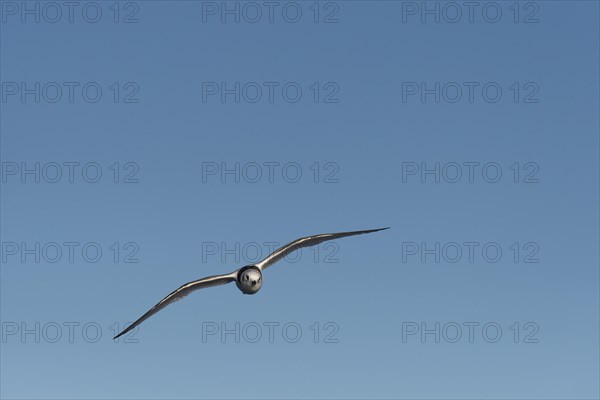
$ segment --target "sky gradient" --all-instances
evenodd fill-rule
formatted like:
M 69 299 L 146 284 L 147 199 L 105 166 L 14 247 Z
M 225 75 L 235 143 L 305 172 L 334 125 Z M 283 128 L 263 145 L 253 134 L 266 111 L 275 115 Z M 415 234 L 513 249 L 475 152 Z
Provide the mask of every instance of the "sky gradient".
M 162 1 L 54 3 L 1 1 L 0 5 L 1 313 L 0 398 L 229 398 L 317 398 L 528 399 L 599 398 L 599 387 L 599 4 L 594 1 L 477 2 L 471 7 L 461 3 L 368 1 L 247 3 L 241 2 Z M 261 292 L 245 297 L 232 285 L 200 291 L 154 315 L 124 340 L 112 341 L 114 334 L 181 284 L 205 276 L 229 272 L 267 255 L 272 248 L 308 234 L 387 227 L 391 230 L 336 241 L 296 255 L 266 271 Z

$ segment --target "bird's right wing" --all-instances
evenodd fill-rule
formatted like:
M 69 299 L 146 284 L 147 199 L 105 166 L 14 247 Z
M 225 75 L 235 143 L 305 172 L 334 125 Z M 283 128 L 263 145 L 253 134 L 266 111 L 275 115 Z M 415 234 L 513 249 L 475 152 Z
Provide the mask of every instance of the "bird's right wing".
M 208 287 L 216 286 L 226 284 L 236 280 L 237 271 L 230 273 L 230 274 L 206 277 L 198 280 L 186 283 L 179 288 L 168 295 L 133 323 L 115 337 L 115 339 L 125 334 L 133 329 L 150 317 L 167 306 L 177 301 L 186 296 L 193 291 Z
M 376 232 L 381 230 L 385 230 L 390 228 L 380 228 L 378 229 L 346 232 L 336 233 L 320 234 L 301 238 L 289 243 L 286 245 L 278 249 L 266 258 L 255 265 L 261 270 L 261 271 L 269 267 L 292 252 L 301 248 L 313 246 L 321 243 L 327 241 L 350 236 Z

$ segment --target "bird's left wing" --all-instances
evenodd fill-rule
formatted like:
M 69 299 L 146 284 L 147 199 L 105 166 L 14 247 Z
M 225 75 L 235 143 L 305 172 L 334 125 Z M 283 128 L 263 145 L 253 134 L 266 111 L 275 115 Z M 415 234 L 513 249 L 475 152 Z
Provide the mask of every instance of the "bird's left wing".
M 186 296 L 193 291 L 204 288 L 226 284 L 236 280 L 237 270 L 229 274 L 208 277 L 186 283 L 179 288 L 168 295 L 133 323 L 115 337 L 115 339 L 125 334 L 133 329 L 150 317 L 167 306 L 177 301 Z
M 269 267 L 292 252 L 301 248 L 313 246 L 329 240 L 332 240 L 349 236 L 357 235 L 375 232 L 382 230 L 388 229 L 390 228 L 380 228 L 378 229 L 346 232 L 336 233 L 320 234 L 301 238 L 287 244 L 274 252 L 266 258 L 255 265 L 261 270 L 261 271 Z

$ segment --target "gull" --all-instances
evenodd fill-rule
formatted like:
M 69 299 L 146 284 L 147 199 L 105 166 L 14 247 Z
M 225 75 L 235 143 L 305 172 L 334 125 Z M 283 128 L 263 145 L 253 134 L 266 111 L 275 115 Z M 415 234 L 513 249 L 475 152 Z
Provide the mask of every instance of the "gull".
M 301 238 L 287 244 L 277 250 L 259 262 L 253 265 L 248 265 L 241 268 L 228 274 L 212 276 L 189 282 L 183 285 L 168 295 L 138 319 L 113 338 L 116 339 L 135 328 L 147 319 L 169 305 L 181 299 L 194 291 L 205 288 L 222 285 L 232 282 L 235 282 L 240 291 L 244 294 L 252 295 L 258 292 L 262 286 L 262 272 L 285 257 L 289 254 L 301 248 L 313 246 L 321 243 L 327 241 L 350 236 L 370 233 L 388 229 L 390 227 L 377 229 L 335 233 L 331 233 L 314 235 Z

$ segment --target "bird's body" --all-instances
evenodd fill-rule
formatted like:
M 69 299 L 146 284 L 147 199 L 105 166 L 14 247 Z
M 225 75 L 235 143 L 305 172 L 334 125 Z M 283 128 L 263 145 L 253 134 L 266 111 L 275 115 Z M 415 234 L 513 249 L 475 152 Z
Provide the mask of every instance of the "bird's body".
M 326 241 L 350 236 L 364 234 L 384 230 L 390 228 L 381 228 L 379 229 L 347 232 L 315 235 L 301 238 L 289 243 L 275 251 L 266 258 L 255 265 L 249 265 L 227 274 L 207 277 L 184 284 L 176 290 L 171 293 L 153 307 L 141 317 L 116 336 L 115 339 L 125 334 L 162 309 L 192 292 L 199 289 L 226 284 L 234 281 L 243 294 L 256 294 L 261 288 L 263 283 L 262 276 L 263 271 L 294 251 L 301 248 L 313 246 Z
M 238 288 L 245 294 L 254 294 L 258 292 L 262 286 L 262 273 L 260 269 L 255 266 L 246 266 L 239 270 L 238 275 L 238 279 L 236 279 L 236 283 Z

